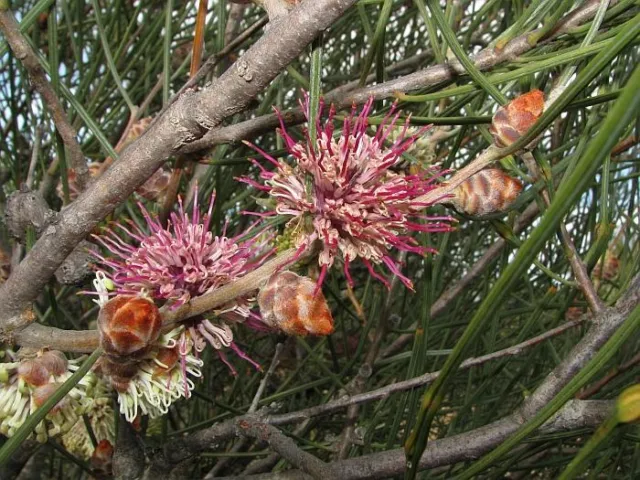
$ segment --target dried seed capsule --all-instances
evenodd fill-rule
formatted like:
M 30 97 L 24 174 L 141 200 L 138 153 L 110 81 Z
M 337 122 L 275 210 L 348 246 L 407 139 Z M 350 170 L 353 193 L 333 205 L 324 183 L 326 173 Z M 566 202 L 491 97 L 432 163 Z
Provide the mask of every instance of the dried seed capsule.
M 23 188 L 19 191 L 14 192 L 6 199 L 5 214 L 5 222 L 11 235 L 22 242 L 26 239 L 28 229 L 32 227 L 38 237 L 52 221 L 55 217 L 56 213 L 49 208 L 47 203 L 42 195 L 37 191 L 31 191 L 27 188 Z
M 474 216 L 481 216 L 494 213 L 503 212 L 511 206 L 522 190 L 523 186 L 518 179 L 511 177 L 501 170 L 497 169 L 487 169 L 479 172 L 469 178 L 459 185 L 453 192 L 454 197 L 448 201 L 460 212 Z
M 109 301 L 102 307 L 98 316 L 98 327 L 101 344 L 107 354 L 113 356 L 140 356 L 147 352 L 149 345 L 158 338 L 160 332 L 161 320 L 158 308 L 150 299 L 138 296 L 119 295 Z
M 55 275 L 58 282 L 65 285 L 75 285 L 80 283 L 87 278 L 94 274 L 91 265 L 93 258 L 90 252 L 98 249 L 95 245 L 87 241 L 83 240 L 67 257 L 59 268 L 55 271 Z
M 320 289 L 316 290 L 316 283 L 307 277 L 303 277 L 289 271 L 285 271 L 273 274 L 267 283 L 259 292 L 258 301 L 264 322 L 271 327 L 292 335 L 330 335 L 333 331 L 333 319 L 325 298 Z
M 538 119 L 542 115 L 544 108 L 544 95 L 542 91 L 536 89 L 517 97 L 506 105 L 499 108 L 493 117 L 492 124 L 489 130 L 492 134 L 495 142 L 497 146 L 502 147 L 510 145 L 518 140 Z M 531 148 L 537 143 L 538 139 L 535 139 L 526 147 Z

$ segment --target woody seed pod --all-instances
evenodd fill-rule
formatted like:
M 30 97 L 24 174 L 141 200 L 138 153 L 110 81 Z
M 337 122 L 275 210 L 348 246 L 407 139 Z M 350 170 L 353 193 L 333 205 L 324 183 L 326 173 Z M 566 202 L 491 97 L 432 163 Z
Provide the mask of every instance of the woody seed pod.
M 98 316 L 98 327 L 101 345 L 108 356 L 140 356 L 146 353 L 150 344 L 158 338 L 160 332 L 161 322 L 159 310 L 152 300 L 138 296 L 119 295 L 109 301 L 102 307 Z
M 493 136 L 495 144 L 500 147 L 504 147 L 510 145 L 518 140 L 538 119 L 542 115 L 544 108 L 544 95 L 542 91 L 536 89 L 517 97 L 506 105 L 499 108 L 493 117 L 491 126 L 489 130 Z M 537 143 L 538 139 L 534 139 L 526 148 L 531 148 Z
M 258 297 L 258 302 L 264 322 L 271 327 L 280 330 L 289 335 L 330 335 L 333 331 L 333 319 L 325 298 L 320 289 L 316 289 L 316 283 L 307 277 L 303 277 L 289 271 L 278 272 L 271 276 L 267 283 L 260 291 Z
M 459 185 L 453 192 L 454 197 L 448 201 L 459 211 L 468 215 L 481 216 L 505 211 L 513 204 L 524 187 L 518 179 L 511 177 L 501 170 L 497 169 L 485 169 L 472 176 Z

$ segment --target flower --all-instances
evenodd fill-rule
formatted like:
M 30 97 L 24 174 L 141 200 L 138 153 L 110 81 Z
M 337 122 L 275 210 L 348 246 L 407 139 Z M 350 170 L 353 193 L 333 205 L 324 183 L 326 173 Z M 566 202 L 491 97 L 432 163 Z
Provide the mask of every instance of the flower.
M 8 437 L 13 436 L 26 419 L 30 415 L 48 399 L 78 368 L 79 359 L 68 361 L 62 352 L 52 351 L 40 351 L 34 359 L 20 359 L 11 351 L 6 351 L 5 356 L 11 361 L 0 364 L 0 382 L 4 384 L 0 390 L 0 432 Z M 89 371 L 70 392 L 51 409 L 43 421 L 35 427 L 35 439 L 43 443 L 49 438 L 69 431 L 91 404 L 93 388 L 97 380 L 95 375 Z
M 184 337 L 184 327 L 180 326 L 161 336 L 156 342 L 153 349 L 146 354 L 144 358 L 136 361 L 136 368 L 126 385 L 121 385 L 117 390 L 120 413 L 124 415 L 127 421 L 132 422 L 138 414 L 147 415 L 153 418 L 166 414 L 170 406 L 180 398 L 190 398 L 191 391 L 196 387 L 191 377 L 201 378 L 203 361 L 192 354 L 191 345 L 182 344 Z
M 389 253 L 392 248 L 404 251 L 424 254 L 431 251 L 406 234 L 411 231 L 434 232 L 450 230 L 449 217 L 429 217 L 419 214 L 427 205 L 419 198 L 435 187 L 435 180 L 441 172 L 433 167 L 416 175 L 407 175 L 391 170 L 401 162 L 403 155 L 427 128 L 408 136 L 408 119 L 400 133 L 391 138 L 400 114 L 394 113 L 395 105 L 374 132 L 369 134 L 368 117 L 373 105 L 372 97 L 357 116 L 355 104 L 345 121 L 340 136 L 334 137 L 334 107 L 330 108 L 327 121 L 321 125 L 322 104 L 317 118 L 309 119 L 307 96 L 305 108 L 307 119 L 317 124 L 317 141 L 313 146 L 307 136 L 306 142 L 296 142 L 286 131 L 282 115 L 277 111 L 281 125 L 280 133 L 294 161 L 293 165 L 277 160 L 254 146 L 274 167 L 275 171 L 268 171 L 254 160 L 253 164 L 259 166 L 264 185 L 246 177 L 240 180 L 266 192 L 276 201 L 275 213 L 292 217 L 287 226 L 300 252 L 319 240 L 322 246 L 318 261 L 321 268 L 318 286 L 338 256 L 343 262 L 347 280 L 352 283 L 348 265 L 359 258 L 374 277 L 389 285 L 387 279 L 375 272 L 373 264 L 383 264 L 407 286 L 412 289 L 412 282 L 401 273 L 397 263 Z
M 207 214 L 201 219 L 198 208 L 196 192 L 192 215 L 186 215 L 180 198 L 178 213 L 173 212 L 166 229 L 139 203 L 140 209 L 146 221 L 149 233 L 145 233 L 130 220 L 127 226 L 120 223 L 115 224 L 115 229 L 123 233 L 124 239 L 112 228 L 106 228 L 103 235 L 93 237 L 113 255 L 109 259 L 94 253 L 102 265 L 113 272 L 110 277 L 115 291 L 120 294 L 145 294 L 154 299 L 166 300 L 173 308 L 177 308 L 191 299 L 218 288 L 244 275 L 259 266 L 268 256 L 255 238 L 243 241 L 238 237 L 214 236 L 209 230 L 211 213 L 215 199 L 212 195 Z M 248 318 L 251 301 L 247 298 L 241 298 L 224 307 L 225 313 L 234 313 Z M 133 239 L 138 245 L 129 244 Z
M 85 414 L 88 419 L 95 438 L 99 443 L 104 442 L 115 443 L 115 431 L 114 414 L 112 406 L 111 389 L 108 384 L 98 377 L 96 381 L 91 397 L 91 403 L 87 407 Z M 87 461 L 95 451 L 85 423 L 83 419 L 79 419 L 71 429 L 60 438 L 67 451 Z
M 108 258 L 95 254 L 102 266 L 112 271 L 110 278 L 102 271 L 98 271 L 94 282 L 101 307 L 105 308 L 112 291 L 119 295 L 146 297 L 156 300 L 165 300 L 170 308 L 177 308 L 190 300 L 231 282 L 261 265 L 271 252 L 263 247 L 269 238 L 242 240 L 238 237 L 214 236 L 209 230 L 210 221 L 214 200 L 212 195 L 207 214 L 201 219 L 196 199 L 191 215 L 186 215 L 180 199 L 178 212 L 172 214 L 168 226 L 164 228 L 140 205 L 149 233 L 143 231 L 130 221 L 128 225 L 118 224 L 113 228 L 107 228 L 105 235 L 94 237 L 113 255 Z M 254 321 L 256 315 L 250 311 L 256 299 L 247 294 L 215 310 L 216 320 L 200 317 L 188 320 L 180 332 L 179 339 L 175 339 L 183 372 L 181 379 L 172 378 L 171 383 L 187 382 L 187 367 L 199 365 L 197 355 L 210 343 L 222 360 L 235 372 L 221 349 L 229 348 L 241 357 L 259 368 L 235 343 L 229 323 Z M 160 412 L 164 410 L 154 403 L 159 394 L 151 392 L 153 383 L 148 376 L 150 365 L 118 369 L 114 364 L 111 373 L 112 384 L 119 384 L 123 392 L 136 382 L 128 381 L 134 373 L 145 386 L 141 390 L 134 384 L 135 392 L 125 399 L 128 411 L 137 410 L 138 397 L 146 395 L 147 402 L 139 408 L 144 412 Z M 141 332 L 131 330 L 131 338 L 142 338 Z M 126 333 L 117 331 L 118 336 L 128 340 Z M 134 240 L 138 245 L 128 243 L 126 236 Z M 192 387 L 182 389 L 187 397 Z M 149 347 L 153 351 L 158 342 L 153 343 Z

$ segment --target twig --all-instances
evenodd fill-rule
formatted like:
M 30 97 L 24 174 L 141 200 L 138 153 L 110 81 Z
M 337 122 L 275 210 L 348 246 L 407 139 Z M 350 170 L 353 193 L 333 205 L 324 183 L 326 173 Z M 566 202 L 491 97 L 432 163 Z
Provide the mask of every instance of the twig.
M 269 379 L 273 374 L 279 362 L 279 357 L 282 351 L 282 343 L 278 343 L 275 348 L 275 351 L 268 369 L 260 383 L 249 408 L 247 413 L 254 413 L 257 411 L 260 399 L 261 399 Z M 215 478 L 217 474 L 229 461 L 230 456 L 219 460 L 207 474 L 203 480 L 207 480 Z M 229 453 L 235 453 L 242 449 L 246 443 L 246 438 L 242 438 L 234 444 Z
M 566 256 L 568 260 L 576 281 L 586 300 L 593 313 L 599 313 L 605 308 L 604 304 L 599 297 L 595 288 L 590 278 L 585 265 L 582 261 L 563 221 L 560 225 L 560 235 Z M 537 180 L 542 179 L 543 175 L 535 160 L 534 156 L 529 152 L 525 152 L 522 157 L 529 170 L 530 175 Z M 551 203 L 550 193 L 545 189 L 540 192 L 544 203 L 548 208 Z M 550 97 L 556 98 L 560 95 L 553 93 L 557 90 L 562 90 L 562 86 L 550 93 Z
M 89 179 L 89 171 L 82 151 L 76 139 L 77 133 L 68 120 L 66 113 L 52 86 L 47 79 L 44 71 L 38 60 L 37 56 L 20 31 L 19 25 L 10 11 L 0 9 L 0 28 L 15 55 L 22 63 L 28 72 L 35 88 L 42 97 L 43 101 L 50 111 L 56 127 L 70 155 L 70 163 L 76 174 L 79 188 L 83 189 Z
M 271 361 L 271 363 L 266 373 L 260 383 L 249 409 L 248 408 L 248 413 L 255 413 L 257 410 L 259 402 L 263 394 L 266 387 L 267 383 L 274 372 L 279 363 L 279 357 L 282 351 L 283 347 L 282 343 L 278 343 L 275 348 L 275 351 Z
M 432 469 L 438 467 L 476 459 L 516 431 L 523 419 L 515 416 L 509 416 L 485 426 L 460 434 L 431 441 L 420 462 L 420 469 Z M 403 473 L 406 463 L 403 449 L 394 449 L 330 463 L 334 471 L 340 472 L 339 480 L 380 480 L 395 477 Z M 557 414 L 540 428 L 540 433 L 551 433 L 586 428 L 593 428 L 599 425 L 609 416 L 614 404 L 610 401 L 589 401 L 571 400 Z M 268 475 L 233 477 L 224 477 L 219 480 L 260 480 L 309 479 L 299 471 L 288 471 Z
M 33 185 L 35 171 L 37 164 L 41 143 L 41 139 L 43 131 L 42 125 L 38 125 L 35 130 L 35 135 L 33 145 L 32 154 L 29 166 L 27 177 L 25 183 L 27 187 L 31 190 Z
M 122 415 L 118 423 L 118 432 L 113 459 L 113 471 L 115 478 L 124 479 L 134 479 L 139 478 L 144 468 L 144 454 L 136 437 L 136 433 L 129 422 L 128 423 Z
M 424 374 L 420 376 L 391 384 L 381 388 L 331 401 L 324 404 L 293 412 L 277 415 L 278 424 L 287 423 L 330 413 L 349 406 L 385 398 L 394 393 L 426 385 L 432 382 L 440 375 L 439 371 Z M 501 358 L 519 355 L 526 350 L 567 331 L 581 324 L 581 320 L 575 320 L 566 323 L 516 345 L 485 355 L 468 359 L 461 363 L 460 369 L 465 370 Z
M 508 244 L 504 239 L 500 238 L 493 243 L 476 263 L 471 266 L 466 274 L 441 294 L 431 307 L 430 314 L 431 318 L 435 318 L 445 311 L 450 302 L 456 298 L 476 279 L 485 271 L 501 253 Z M 514 226 L 514 233 L 519 233 L 525 228 L 537 217 L 539 210 L 537 204 L 533 201 L 518 218 Z M 412 340 L 414 335 L 412 333 L 401 335 L 381 352 L 381 357 L 388 357 L 403 348 L 406 344 Z M 408 328 L 414 330 L 417 325 L 416 321 Z
M 583 400 L 587 399 L 598 393 L 605 386 L 619 375 L 630 369 L 640 363 L 640 353 L 638 353 L 628 361 L 610 371 L 602 378 L 590 386 L 586 388 L 577 394 L 575 398 Z
M 370 346 L 364 361 L 360 367 L 357 374 L 347 386 L 345 389 L 349 395 L 353 396 L 363 392 L 369 379 L 373 373 L 373 367 L 378 355 L 387 330 L 390 310 L 395 291 L 400 282 L 398 277 L 394 276 L 387 294 L 379 320 Z M 352 437 L 355 431 L 357 419 L 360 410 L 358 403 L 353 403 L 348 408 L 346 416 L 345 425 L 341 434 L 337 446 L 337 458 L 342 459 L 347 457 L 352 443 Z M 402 251 L 398 257 L 398 263 L 403 263 L 406 258 L 406 252 Z
M 530 419 L 554 397 L 592 357 L 594 353 L 608 340 L 640 302 L 640 274 L 631 281 L 628 289 L 615 306 L 604 311 L 592 319 L 591 328 L 558 366 L 550 373 L 536 390 L 517 411 L 501 420 L 469 432 L 440 440 L 430 442 L 430 448 L 425 451 L 420 463 L 421 469 L 472 459 L 491 449 L 515 432 L 524 423 Z M 405 469 L 404 449 L 397 449 L 333 463 L 334 471 L 339 471 L 341 480 L 385 478 L 399 474 Z M 166 445 L 165 454 L 154 461 L 152 469 L 169 469 L 174 465 L 224 439 L 232 438 L 236 419 L 232 419 L 198 432 L 184 439 L 179 439 Z M 573 401 L 566 405 L 551 423 L 559 428 L 576 428 L 580 425 L 597 425 L 608 415 L 608 411 L 603 411 L 603 405 L 610 406 L 609 402 Z M 350 405 L 350 398 L 333 401 L 329 410 L 323 405 L 285 414 L 264 416 L 260 421 L 275 426 L 307 419 L 311 416 L 323 414 Z M 594 411 L 586 412 L 587 405 L 600 405 Z M 558 328 L 570 328 L 572 321 Z M 511 348 L 518 350 L 523 347 L 519 345 Z M 576 408 L 581 414 L 577 417 Z
M 312 475 L 313 478 L 321 480 L 336 478 L 335 473 L 329 464 L 324 462 L 312 455 L 303 451 L 296 445 L 294 441 L 285 435 L 273 426 L 262 422 L 257 418 L 253 419 L 248 416 L 236 422 L 238 431 L 241 435 L 251 437 L 267 443 L 269 447 L 279 454 L 290 463 L 296 467 Z
M 284 252 L 255 270 L 233 282 L 211 292 L 195 298 L 177 309 L 161 308 L 164 329 L 170 329 L 175 323 L 209 311 L 238 297 L 256 290 L 276 271 L 291 263 L 296 257 L 295 248 Z M 40 348 L 45 347 L 70 352 L 92 352 L 98 345 L 98 334 L 96 330 L 86 330 L 82 331 L 64 330 L 32 323 L 26 327 L 13 333 L 11 341 L 19 345 Z
M 616 303 L 616 307 L 605 310 L 594 319 L 593 326 L 565 358 L 545 379 L 532 395 L 528 397 L 520 408 L 507 417 L 473 431 L 430 442 L 420 461 L 419 469 L 430 468 L 475 459 L 493 448 L 510 436 L 548 404 L 555 396 L 593 356 L 596 351 L 610 338 L 640 302 L 640 274 L 631 281 L 623 297 Z M 406 464 L 404 449 L 397 449 L 333 463 L 331 467 L 340 472 L 340 480 L 379 479 L 391 477 L 404 471 Z M 599 425 L 609 414 L 613 403 L 606 401 L 597 401 L 571 400 L 544 426 L 555 431 Z
M 199 69 L 180 89 L 169 101 L 166 108 L 160 111 L 161 115 L 164 111 L 174 103 L 187 91 L 199 83 L 209 74 L 222 58 L 226 56 L 243 43 L 257 31 L 268 23 L 268 17 L 265 15 L 255 22 L 217 53 L 209 57 Z

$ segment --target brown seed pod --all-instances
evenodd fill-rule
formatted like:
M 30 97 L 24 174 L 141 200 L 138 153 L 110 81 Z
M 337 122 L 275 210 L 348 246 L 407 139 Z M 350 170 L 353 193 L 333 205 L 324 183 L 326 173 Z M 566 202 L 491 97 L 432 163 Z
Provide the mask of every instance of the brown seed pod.
M 40 386 L 48 383 L 51 373 L 44 364 L 34 359 L 29 359 L 21 362 L 18 367 L 17 371 L 19 378 L 28 384 L 34 386 Z
M 7 198 L 5 208 L 5 222 L 11 235 L 21 242 L 25 242 L 28 229 L 32 228 L 36 235 L 39 236 L 55 218 L 56 213 L 50 209 L 43 196 L 37 191 L 31 191 L 24 186 L 20 191 L 15 191 Z
M 164 195 L 170 183 L 171 176 L 171 172 L 160 168 L 141 186 L 136 191 L 139 195 L 148 200 L 160 200 Z
M 152 300 L 138 296 L 119 295 L 109 301 L 102 307 L 98 316 L 98 327 L 101 345 L 107 355 L 116 356 L 138 357 L 147 353 L 150 344 L 158 338 L 161 326 L 161 317 L 158 309 Z
M 491 126 L 489 130 L 493 136 L 497 146 L 502 147 L 510 145 L 518 140 L 538 119 L 542 114 L 544 110 L 544 93 L 536 89 L 517 97 L 506 105 L 499 108 L 493 117 Z M 534 139 L 526 148 L 531 148 L 537 143 L 538 139 Z
M 615 279 L 618 274 L 620 263 L 618 258 L 611 250 L 607 250 L 604 257 L 603 261 L 599 261 L 596 265 L 592 272 L 592 279 L 601 279 L 609 281 Z
M 316 283 L 307 277 L 303 277 L 289 271 L 274 273 L 258 294 L 258 302 L 264 323 L 289 335 L 330 335 L 333 331 L 333 319 L 325 298 L 320 289 L 316 290 Z
M 511 177 L 501 170 L 497 169 L 485 169 L 472 176 L 459 185 L 453 192 L 454 197 L 448 201 L 459 211 L 468 215 L 481 216 L 505 211 L 513 204 L 524 187 L 518 179 Z

